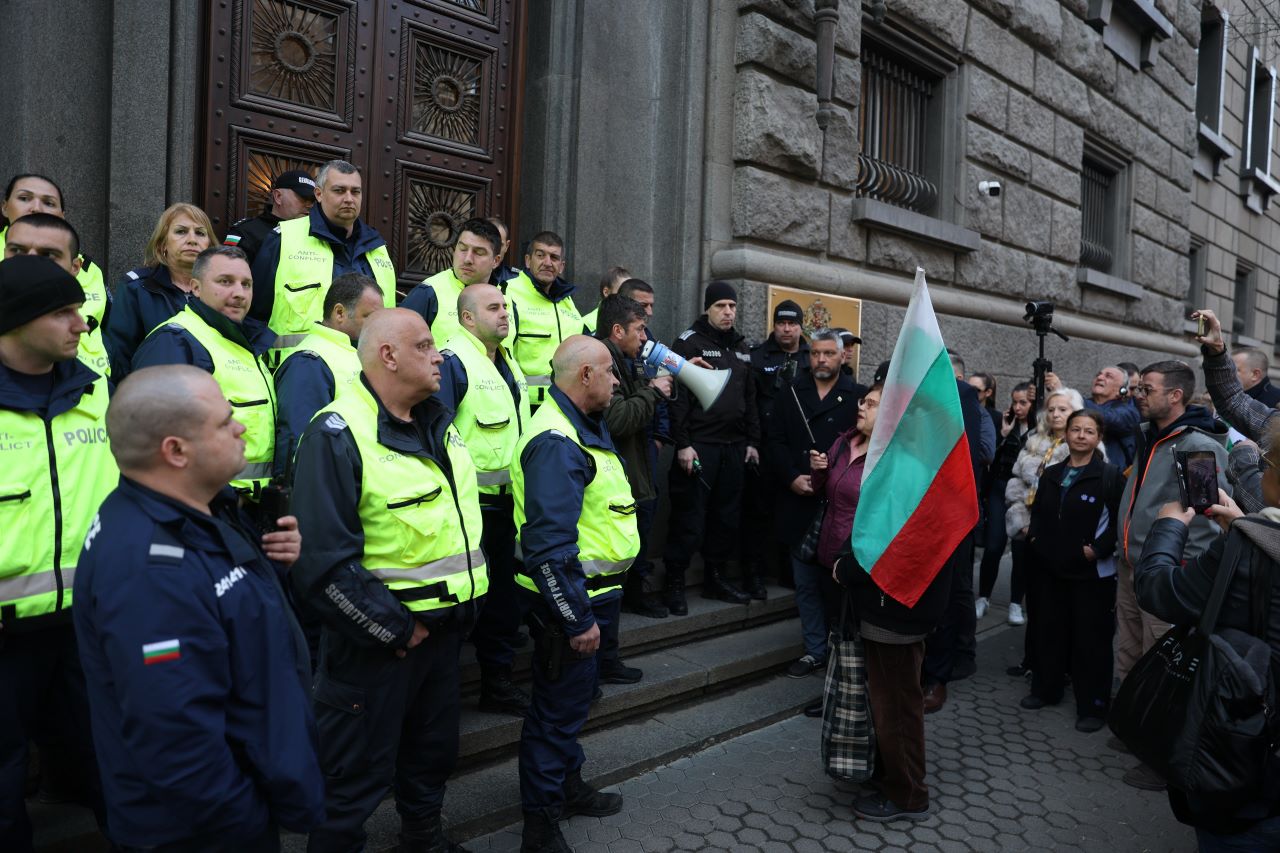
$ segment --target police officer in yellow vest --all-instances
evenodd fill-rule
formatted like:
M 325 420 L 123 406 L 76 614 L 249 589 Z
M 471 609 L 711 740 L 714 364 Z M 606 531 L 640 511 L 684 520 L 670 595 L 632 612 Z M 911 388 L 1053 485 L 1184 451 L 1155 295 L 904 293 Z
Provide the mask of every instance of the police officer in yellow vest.
M 230 483 L 236 490 L 252 499 L 271 479 L 275 442 L 275 391 L 271 375 L 260 359 L 276 337 L 271 330 L 247 316 L 253 295 L 249 266 L 242 251 L 235 247 L 217 246 L 205 250 L 197 257 L 192 270 L 193 293 L 198 299 L 149 334 L 133 357 L 132 369 L 169 364 L 189 364 L 211 373 L 235 411 L 236 419 L 245 426 L 246 466 Z
M 105 425 L 109 383 L 77 360 L 79 338 L 89 330 L 79 311 L 86 299 L 80 284 L 66 271 L 46 258 L 22 256 L 0 262 L 0 530 L 4 530 L 4 545 L 0 550 L 0 850 L 32 851 L 31 826 L 24 807 L 28 740 L 54 736 L 85 766 L 100 817 L 101 800 L 90 735 L 86 689 L 71 622 L 72 585 L 81 548 L 99 504 L 116 485 L 119 473 L 109 449 Z
M 631 273 L 621 266 L 615 266 L 606 271 L 599 281 L 600 301 L 594 309 L 588 313 L 583 315 L 583 321 L 587 334 L 599 337 L 607 337 L 607 329 L 603 335 L 598 334 L 599 312 L 604 300 L 611 295 L 618 293 L 623 283 L 632 278 Z
M 108 376 L 102 330 L 108 322 L 112 296 L 105 285 L 103 268 L 79 252 L 78 235 L 75 256 L 80 265 L 73 273 L 84 290 L 86 299 L 81 312 L 90 328 L 90 333 L 81 337 L 81 359 L 101 375 Z M 0 248 L 7 245 L 9 228 L 21 218 L 33 214 L 43 214 L 65 220 L 66 213 L 64 196 L 60 187 L 46 176 L 29 173 L 21 173 L 12 177 L 7 185 L 0 211 L 8 225 L 0 231 Z M 11 257 L 6 248 L 1 257 Z M 30 253 L 28 246 L 28 250 L 14 253 Z
M 555 382 L 517 447 L 517 459 L 512 475 L 521 566 L 516 580 L 526 592 L 535 643 L 532 702 L 524 722 L 519 752 L 519 769 L 524 817 L 522 853 L 568 850 L 556 821 L 575 814 L 605 816 L 621 811 L 622 797 L 597 791 L 582 779 L 583 752 L 577 738 L 597 685 L 596 653 L 604 626 L 619 618 L 623 578 L 640 550 L 634 503 L 628 478 L 602 416 L 618 383 L 611 355 L 602 342 L 583 336 L 571 336 L 556 349 L 553 360 Z
M 357 272 L 374 278 L 383 290 L 385 307 L 395 306 L 396 274 L 384 238 L 360 218 L 362 202 L 362 179 L 358 169 L 346 161 L 334 160 L 324 164 L 316 178 L 315 203 L 307 216 L 281 222 L 263 243 L 252 265 L 255 288 L 251 316 L 264 322 L 281 336 L 281 348 L 295 347 L 316 323 L 322 320 L 325 295 L 334 278 L 346 272 Z
M 532 237 L 525 259 L 525 268 L 514 278 L 507 282 L 505 290 L 514 318 L 513 354 L 524 372 L 530 388 L 531 402 L 535 408 L 541 404 L 552 382 L 550 369 L 552 357 L 560 343 L 571 336 L 594 331 L 586 328 L 572 297 L 575 287 L 561 278 L 565 267 L 563 240 L 553 232 L 543 231 Z
M 21 255 L 38 255 L 49 258 L 75 277 L 85 291 L 86 301 L 82 314 L 90 330 L 80 337 L 79 359 L 100 375 L 110 378 L 109 360 L 103 338 L 103 321 L 109 309 L 109 301 L 99 268 L 84 259 L 79 253 L 79 236 L 73 227 L 64 218 L 46 213 L 33 213 L 22 217 L 10 225 L 4 233 L 4 257 L 9 258 Z
M 459 650 L 475 619 L 476 599 L 487 592 L 476 469 L 449 410 L 431 396 L 439 390 L 441 359 L 425 321 L 413 311 L 394 309 L 374 313 L 365 324 L 358 347 L 362 368 L 359 385 L 318 414 L 304 433 L 298 449 L 293 505 L 303 537 L 303 554 L 293 568 L 294 587 L 323 620 L 320 663 L 313 691 L 323 767 L 327 780 L 327 821 L 309 837 L 309 853 L 360 851 L 365 840 L 363 824 L 390 789 L 394 777 L 403 853 L 459 850 L 446 841 L 439 818 L 446 783 L 457 758 L 459 717 Z
M 442 343 L 451 339 L 459 328 L 458 298 L 466 286 L 489 281 L 501 258 L 502 241 L 500 233 L 494 225 L 483 219 L 472 219 L 462 223 L 453 253 L 452 266 L 432 276 L 409 292 L 400 306 L 417 311 L 426 319 L 436 340 Z
M 277 418 L 275 452 L 275 474 L 283 475 L 302 433 L 318 411 L 333 402 L 338 394 L 350 389 L 358 380 L 360 364 L 356 346 L 365 321 L 372 313 L 383 308 L 383 293 L 374 279 L 359 273 L 345 273 L 334 280 L 325 297 L 324 317 L 289 355 L 274 373 L 277 403 Z
M 510 469 L 518 440 L 531 421 L 527 386 L 519 367 L 502 343 L 510 328 L 505 296 L 493 284 L 469 284 L 458 298 L 456 311 L 462 325 L 442 348 L 441 387 L 436 399 L 457 413 L 454 421 L 468 447 L 477 470 L 484 524 L 483 543 L 491 582 L 472 637 L 481 671 L 480 709 L 523 716 L 529 702 L 529 696 L 510 680 L 521 616 L 515 583 L 515 534 Z

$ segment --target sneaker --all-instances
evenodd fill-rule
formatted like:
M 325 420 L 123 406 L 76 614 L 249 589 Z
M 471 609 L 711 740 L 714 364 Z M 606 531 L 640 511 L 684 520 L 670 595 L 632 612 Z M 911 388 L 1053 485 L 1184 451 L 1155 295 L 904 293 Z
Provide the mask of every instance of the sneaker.
M 1126 784 L 1141 790 L 1154 791 L 1165 791 L 1167 786 L 1166 780 L 1156 771 L 1142 762 L 1123 775 L 1122 781 Z
M 805 654 L 789 666 L 787 670 L 787 676 L 794 678 L 803 678 L 808 676 L 818 670 L 824 665 L 825 661 L 810 654 Z
M 1009 606 L 1007 620 L 1008 624 L 1020 626 L 1026 624 L 1026 620 L 1022 605 L 1011 603 Z
M 978 597 L 975 601 L 976 618 L 980 620 L 984 617 L 989 607 L 989 599 L 985 597 Z
M 929 812 L 928 806 L 921 810 L 911 810 L 899 807 L 881 793 L 857 797 L 852 804 L 853 813 L 862 819 L 880 822 L 887 822 L 897 820 L 909 820 L 918 821 L 927 819 Z

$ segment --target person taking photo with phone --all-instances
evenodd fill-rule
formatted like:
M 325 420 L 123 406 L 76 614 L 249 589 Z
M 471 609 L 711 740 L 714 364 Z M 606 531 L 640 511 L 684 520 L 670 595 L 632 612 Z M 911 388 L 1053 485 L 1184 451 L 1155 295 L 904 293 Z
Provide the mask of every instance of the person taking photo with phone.
M 1140 425 L 1135 456 L 1121 501 L 1121 555 L 1117 575 L 1115 673 L 1122 681 L 1142 654 L 1149 650 L 1170 627 L 1169 623 L 1139 608 L 1134 591 L 1134 570 L 1161 506 L 1181 499 L 1174 452 L 1212 451 L 1216 459 L 1219 488 L 1230 491 L 1225 474 L 1227 432 L 1204 407 L 1187 404 L 1195 392 L 1195 374 L 1186 363 L 1170 359 L 1143 367 L 1135 397 L 1144 422 Z M 1191 520 L 1183 559 L 1190 561 L 1202 553 L 1216 537 L 1217 530 L 1207 517 L 1199 516 Z M 1158 773 L 1141 763 L 1123 776 L 1126 784 L 1146 790 L 1164 790 L 1165 783 Z

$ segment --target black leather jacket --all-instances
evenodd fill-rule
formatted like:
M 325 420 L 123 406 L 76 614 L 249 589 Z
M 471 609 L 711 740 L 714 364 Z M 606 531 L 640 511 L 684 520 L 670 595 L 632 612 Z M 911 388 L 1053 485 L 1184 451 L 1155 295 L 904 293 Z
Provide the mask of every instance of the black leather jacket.
M 1223 554 L 1226 537 L 1219 537 L 1200 555 L 1182 564 L 1188 529 L 1178 519 L 1156 519 L 1148 535 L 1135 571 L 1134 582 L 1139 605 L 1159 618 L 1175 624 L 1186 624 L 1197 621 L 1208 599 Z M 1250 631 L 1251 617 L 1249 592 L 1252 574 L 1260 570 L 1270 574 L 1270 601 L 1266 637 L 1271 650 L 1272 675 L 1280 674 L 1280 566 L 1280 525 L 1252 514 L 1233 523 L 1228 535 L 1246 537 L 1246 551 L 1229 587 L 1217 627 Z M 1264 784 L 1253 798 L 1231 814 L 1208 808 L 1194 798 L 1170 788 L 1170 801 L 1176 816 L 1184 823 L 1222 833 L 1237 832 L 1266 817 L 1280 815 L 1280 760 L 1273 754 Z

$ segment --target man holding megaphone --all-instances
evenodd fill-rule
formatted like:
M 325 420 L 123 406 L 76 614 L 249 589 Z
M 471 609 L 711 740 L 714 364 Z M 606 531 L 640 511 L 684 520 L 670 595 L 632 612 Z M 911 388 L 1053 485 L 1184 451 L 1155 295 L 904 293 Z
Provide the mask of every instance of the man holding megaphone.
M 675 615 L 688 613 L 683 585 L 692 554 L 700 548 L 705 565 L 703 597 L 745 604 L 750 598 L 724 578 L 726 563 L 736 548 L 745 464 L 759 464 L 760 429 L 750 368 L 750 354 L 744 337 L 735 330 L 737 293 L 728 282 L 712 281 L 705 290 L 704 313 L 677 340 L 671 350 L 686 359 L 700 358 L 716 371 L 726 371 L 728 377 L 717 394 L 714 386 L 720 384 L 718 373 L 701 374 L 686 365 L 676 376 L 685 385 L 685 373 L 713 383 L 695 381 L 688 393 L 679 393 L 669 406 L 673 439 L 677 452 L 670 476 L 671 519 L 664 556 L 666 604 Z

